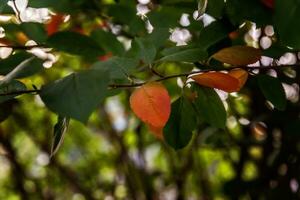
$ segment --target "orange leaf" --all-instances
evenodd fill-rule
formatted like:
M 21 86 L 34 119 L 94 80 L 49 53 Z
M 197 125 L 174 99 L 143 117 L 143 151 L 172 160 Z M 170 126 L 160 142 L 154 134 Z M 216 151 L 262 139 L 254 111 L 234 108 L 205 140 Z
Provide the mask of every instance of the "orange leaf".
M 152 133 L 159 139 L 163 140 L 163 127 L 153 127 L 155 126 L 148 125 L 149 128 Z
M 59 26 L 63 23 L 64 19 L 64 16 L 59 14 L 52 16 L 50 21 L 47 25 L 47 28 L 46 26 L 48 36 L 49 36 L 57 32 L 59 28 Z
M 168 92 L 162 84 L 155 82 L 151 82 L 153 83 L 148 83 L 137 89 L 133 93 L 130 98 L 130 104 L 131 108 L 136 115 L 144 122 L 154 127 L 164 127 L 167 122 L 170 115 L 171 107 L 171 101 Z
M 191 78 L 200 85 L 213 88 L 220 89 L 227 92 L 235 92 L 239 90 L 239 80 L 236 78 L 231 76 L 231 75 L 219 72 L 207 72 L 209 73 L 205 73 L 193 76 Z
M 260 60 L 261 56 L 261 50 L 252 47 L 246 46 L 234 46 L 226 48 L 225 48 L 219 51 L 212 56 L 215 59 L 221 62 L 233 65 L 237 65 L 240 66 L 245 65 L 252 64 Z
M 237 79 L 238 79 L 239 83 L 239 90 L 243 87 L 246 82 L 248 78 L 248 72 L 246 70 L 240 69 L 235 69 L 231 70 L 228 74 L 233 77 Z

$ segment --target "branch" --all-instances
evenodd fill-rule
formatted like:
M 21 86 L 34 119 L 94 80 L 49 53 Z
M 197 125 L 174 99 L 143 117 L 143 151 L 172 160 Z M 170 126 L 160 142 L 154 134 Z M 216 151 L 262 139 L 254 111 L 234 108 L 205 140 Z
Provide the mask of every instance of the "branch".
M 0 45 L 0 48 L 11 48 L 15 50 L 30 50 L 34 48 L 45 48 L 46 46 L 41 44 L 37 44 L 37 45 L 21 46 L 23 45 Z
M 189 72 L 190 73 L 185 73 L 167 76 L 153 80 L 155 82 L 160 82 L 171 79 L 175 78 L 184 77 L 188 77 L 195 74 L 208 72 L 217 71 L 226 71 L 234 69 L 244 69 L 248 71 L 251 71 L 256 69 L 265 70 L 272 69 L 277 70 L 282 68 L 293 67 L 300 67 L 300 64 L 297 64 L 293 65 L 288 65 L 268 66 L 240 66 L 228 68 L 211 69 L 207 69 Z M 150 81 L 146 81 L 144 82 L 128 84 L 112 84 L 108 85 L 108 88 L 111 89 L 126 88 L 130 88 L 139 87 L 149 82 Z M 15 92 L 0 93 L 0 96 L 19 95 L 36 93 L 34 95 L 38 94 L 42 91 L 38 89 L 32 89 L 34 90 L 14 91 Z

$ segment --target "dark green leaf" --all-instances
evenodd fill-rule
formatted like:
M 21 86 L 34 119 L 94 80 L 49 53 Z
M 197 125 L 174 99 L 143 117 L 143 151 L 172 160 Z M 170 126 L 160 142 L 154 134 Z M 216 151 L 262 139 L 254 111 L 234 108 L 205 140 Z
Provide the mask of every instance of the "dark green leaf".
M 104 30 L 99 29 L 97 30 L 96 30 L 91 33 L 91 37 L 96 41 L 98 45 L 102 47 L 107 53 L 110 52 L 114 55 L 116 56 L 120 56 L 124 54 L 125 50 L 122 44 L 117 40 L 116 36 L 109 32 L 104 31 Z
M 194 48 L 192 49 L 187 49 L 173 53 L 164 57 L 159 60 L 164 61 L 170 61 L 187 62 L 194 62 L 201 61 L 205 60 L 208 56 L 207 52 L 202 49 L 198 48 Z
M 110 72 L 110 75 L 111 79 L 127 79 L 130 74 L 135 70 L 139 63 L 138 60 L 130 58 L 129 58 L 114 57 L 106 61 L 101 62 L 97 62 L 91 67 L 94 69 L 101 69 Z
M 74 73 L 62 79 L 56 81 L 47 85 L 43 86 L 40 95 L 42 99 L 48 108 L 53 111 L 59 114 L 64 116 L 73 118 L 85 123 L 86 123 L 89 117 L 92 112 L 101 102 L 105 97 L 107 93 L 107 89 L 110 78 L 108 72 L 103 70 L 89 70 L 76 73 Z
M 45 29 L 43 24 L 39 23 L 27 22 L 25 23 L 21 23 L 20 28 L 21 26 L 21 29 L 28 37 L 29 38 L 35 41 L 40 44 L 46 42 L 47 38 L 47 33 Z
M 56 154 L 63 141 L 64 137 L 65 134 L 68 128 L 69 123 L 70 119 L 69 117 L 58 116 L 58 119 L 56 125 L 54 127 L 53 141 L 52 143 L 50 157 L 51 157 L 55 154 Z
M 175 101 L 172 105 L 171 110 L 171 114 L 169 119 L 163 131 L 164 133 L 164 137 L 165 141 L 175 149 L 177 150 L 182 148 L 186 146 L 188 144 L 192 137 L 192 131 L 195 129 L 196 125 L 196 118 L 197 118 L 193 107 L 191 102 L 189 102 L 189 100 L 184 97 L 181 97 Z
M 276 78 L 266 75 L 259 75 L 257 76 L 258 84 L 262 92 L 268 101 L 269 101 L 279 110 L 284 110 L 286 107 L 287 101 L 284 89 L 281 83 L 278 78 Z
M 207 14 L 208 14 L 216 18 L 220 18 L 222 15 L 224 11 L 225 5 L 225 4 L 224 0 L 211 0 L 213 1 L 208 1 Z
M 18 102 L 16 99 L 11 99 L 13 100 L 6 101 L 2 103 L 0 103 L 0 122 L 3 122 L 4 121 L 12 114 L 14 107 Z
M 100 46 L 91 38 L 87 36 L 75 32 L 71 32 L 65 31 L 67 32 L 58 32 L 54 34 L 49 37 L 47 43 L 52 47 L 58 50 L 67 52 L 67 53 L 84 56 L 88 58 L 95 58 L 101 55 L 104 53 Z
M 1 60 L 0 61 L 0 73 L 1 75 L 5 75 L 12 71 L 13 69 L 23 61 L 33 56 L 29 53 L 21 52 L 12 55 L 5 59 Z
M 198 43 L 197 44 L 200 48 L 205 49 L 206 49 L 219 42 L 227 37 L 230 31 L 228 28 L 221 23 L 219 22 L 213 22 L 213 23 L 201 30 Z
M 275 14 L 274 21 L 277 32 L 278 30 L 279 37 L 281 42 L 286 45 L 295 48 L 300 49 L 300 36 L 299 38 L 300 32 L 299 22 L 300 14 L 300 0 L 293 0 L 289 1 L 283 0 L 276 0 L 275 7 Z
M 272 20 L 272 13 L 269 9 L 264 6 L 260 0 L 227 0 L 226 3 L 226 11 L 232 23 L 236 25 L 239 25 L 247 20 L 255 22 L 258 26 L 264 25 L 271 24 Z M 285 2 L 287 1 L 281 0 Z
M 193 90 L 198 93 L 197 94 L 197 98 L 196 98 L 194 103 L 197 111 L 200 116 L 208 123 L 213 126 L 219 128 L 224 128 L 226 124 L 227 114 L 223 104 L 219 96 L 215 91 L 214 89 L 209 88 L 200 86 L 196 84 L 193 84 Z
M 0 3 L 0 13 L 3 11 L 4 7 L 8 6 L 7 5 L 8 0 L 1 0 Z
M 23 83 L 16 80 L 12 80 L 10 83 L 0 86 L 0 103 L 1 103 L 14 98 L 15 97 L 19 95 L 18 92 L 27 90 L 26 89 L 26 87 Z M 6 95 L 4 94 L 9 94 L 8 93 L 12 95 Z
M 42 69 L 42 62 L 41 60 L 34 57 L 32 57 L 23 61 L 19 64 L 11 71 L 0 81 L 0 85 L 4 84 L 8 84 L 11 80 L 23 77 L 29 76 L 37 72 Z

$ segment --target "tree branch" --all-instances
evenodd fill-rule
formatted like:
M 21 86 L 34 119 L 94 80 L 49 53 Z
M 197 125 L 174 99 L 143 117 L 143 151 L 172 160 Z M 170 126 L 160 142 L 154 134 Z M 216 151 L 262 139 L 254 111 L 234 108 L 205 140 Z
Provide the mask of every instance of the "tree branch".
M 300 67 L 300 64 L 296 64 L 294 65 L 288 65 L 268 66 L 239 66 L 228 68 L 208 69 L 200 70 L 187 73 L 178 74 L 167 76 L 153 80 L 153 82 L 160 82 L 171 79 L 175 78 L 184 77 L 188 77 L 195 74 L 208 72 L 219 71 L 226 71 L 234 69 L 243 69 L 249 71 L 256 70 L 254 69 L 267 70 L 272 69 L 277 70 L 282 68 L 293 67 Z M 146 81 L 144 82 L 128 84 L 112 84 L 108 85 L 108 88 L 111 89 L 126 88 L 130 88 L 139 87 L 149 82 L 150 81 Z M 34 95 L 38 94 L 42 91 L 38 89 L 34 89 L 32 90 L 16 91 L 4 93 L 0 93 L 0 96 L 18 95 L 35 93 Z
M 45 48 L 46 46 L 41 44 L 37 44 L 37 45 L 21 46 L 23 45 L 0 45 L 0 48 L 11 48 L 15 50 L 30 50 L 34 48 Z

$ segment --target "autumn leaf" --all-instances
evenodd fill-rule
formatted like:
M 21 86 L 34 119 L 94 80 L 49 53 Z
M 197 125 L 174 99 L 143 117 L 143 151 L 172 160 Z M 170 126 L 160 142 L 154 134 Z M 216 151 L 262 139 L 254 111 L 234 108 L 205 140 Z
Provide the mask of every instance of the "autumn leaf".
M 237 79 L 238 79 L 239 83 L 239 87 L 238 91 L 239 90 L 243 87 L 246 82 L 248 78 L 248 72 L 246 70 L 240 69 L 234 69 L 230 71 L 229 72 L 228 74 L 233 77 Z
M 130 98 L 130 106 L 133 111 L 137 116 L 139 118 L 145 123 L 149 125 L 151 130 L 151 127 L 155 133 L 159 128 L 163 128 L 167 122 L 169 118 L 171 109 L 171 100 L 167 90 L 165 88 L 161 83 L 152 82 L 144 85 L 134 91 Z
M 274 8 L 274 0 L 261 0 L 262 3 L 269 8 L 272 9 Z
M 59 26 L 63 23 L 64 19 L 64 16 L 59 14 L 52 16 L 50 21 L 47 25 L 47 28 L 46 26 L 48 36 L 49 36 L 57 32 L 59 28 Z
M 159 139 L 163 139 L 163 127 L 155 127 L 148 124 L 148 127 L 151 132 Z
M 208 87 L 213 88 L 219 89 L 228 92 L 234 92 L 238 90 L 239 90 L 239 86 L 240 84 L 238 79 L 228 74 L 220 72 L 209 72 L 207 73 L 199 74 L 191 77 L 194 81 L 200 85 Z
M 247 46 L 234 46 L 226 48 L 225 48 L 219 51 L 212 56 L 215 59 L 221 62 L 233 65 L 241 66 L 245 65 L 252 64 L 260 60 L 261 56 L 262 55 L 261 50 L 251 47 Z

